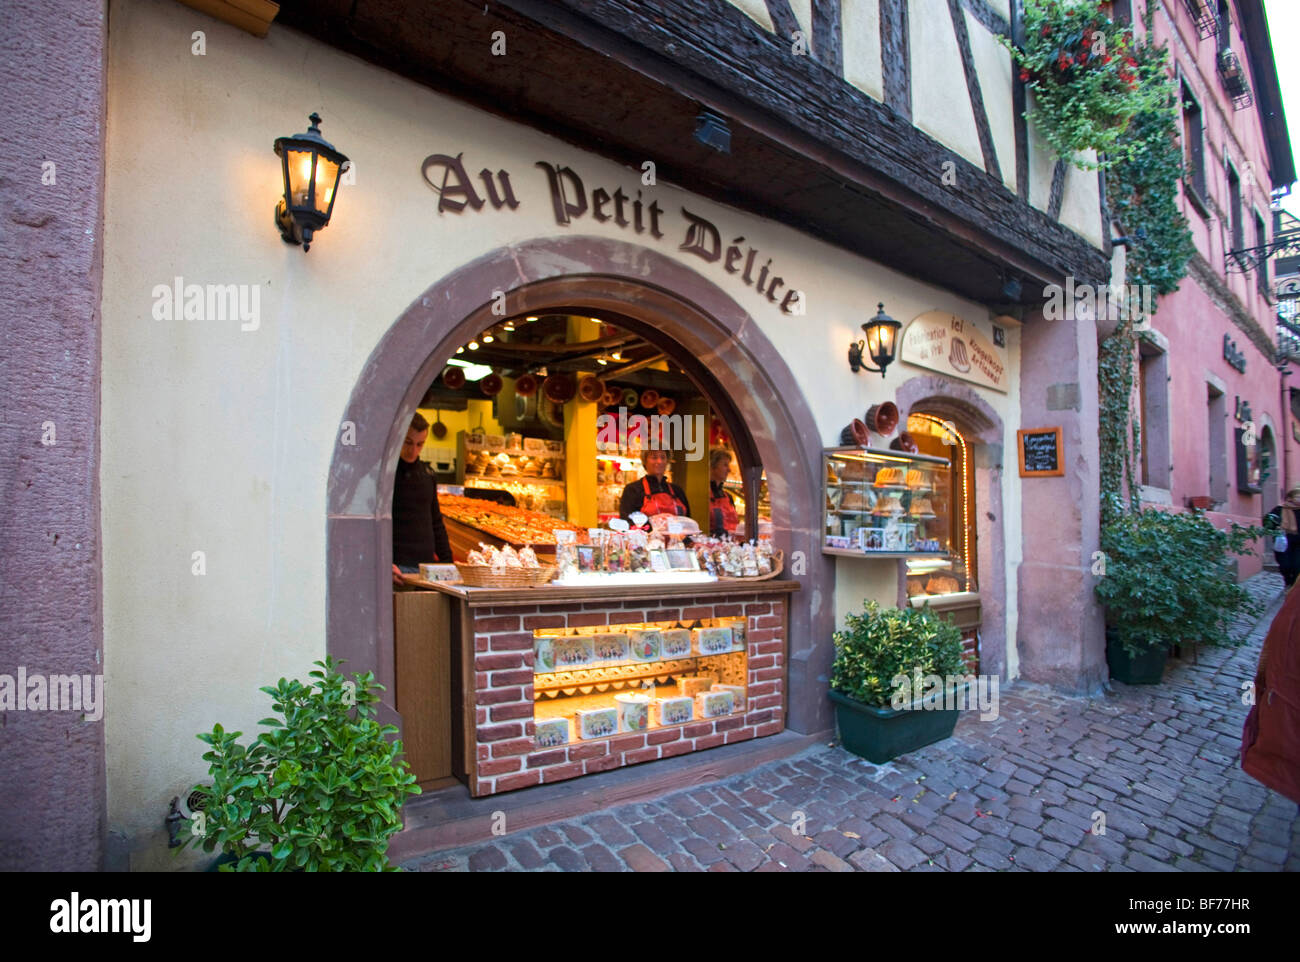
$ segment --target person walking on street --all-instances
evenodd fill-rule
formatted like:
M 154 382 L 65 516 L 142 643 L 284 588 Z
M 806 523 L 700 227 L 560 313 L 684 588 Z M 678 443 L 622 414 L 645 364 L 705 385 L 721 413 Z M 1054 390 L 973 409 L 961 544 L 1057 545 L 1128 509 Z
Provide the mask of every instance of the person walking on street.
M 1265 638 L 1254 683 L 1254 701 L 1243 727 L 1241 754 L 1241 765 L 1243 772 L 1300 805 L 1300 591 L 1288 593 Z
M 1288 589 L 1293 585 L 1300 571 L 1300 484 L 1288 490 L 1285 502 L 1273 508 L 1265 518 L 1266 529 L 1274 532 L 1274 556 Z

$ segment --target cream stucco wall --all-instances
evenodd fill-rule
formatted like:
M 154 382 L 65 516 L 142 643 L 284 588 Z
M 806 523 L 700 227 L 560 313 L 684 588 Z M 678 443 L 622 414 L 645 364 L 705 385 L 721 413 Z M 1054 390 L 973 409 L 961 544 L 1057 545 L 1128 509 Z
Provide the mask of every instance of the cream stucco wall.
M 774 32 L 774 26 L 764 0 L 728 0 L 735 6 L 744 12 L 763 28 L 770 32 Z
M 878 299 L 900 320 L 934 309 L 979 318 L 985 309 L 781 226 L 687 194 L 669 185 L 642 187 L 639 174 L 386 73 L 281 27 L 259 40 L 167 0 L 114 0 L 111 6 L 103 304 L 102 491 L 109 826 L 127 837 L 136 867 L 172 865 L 161 828 L 168 800 L 204 775 L 198 734 L 216 722 L 249 733 L 270 705 L 258 688 L 282 676 L 304 677 L 311 661 L 324 655 L 326 479 L 345 404 L 371 351 L 395 319 L 433 282 L 484 253 L 522 240 L 578 232 L 643 243 L 690 266 L 726 290 L 754 319 L 798 378 L 825 444 L 872 403 L 890 398 L 908 372 L 898 365 L 884 378 L 849 373 L 844 352 Z M 356 162 L 356 184 L 341 189 L 333 221 L 307 252 L 281 242 L 270 217 L 281 188 L 273 138 L 302 130 L 311 109 L 323 114 L 323 134 Z M 621 187 L 659 200 L 668 236 L 659 242 L 586 218 L 574 228 L 556 226 L 539 160 L 572 165 L 588 186 Z M 683 204 L 716 223 L 725 241 L 742 233 L 792 286 L 808 291 L 808 317 L 788 318 L 737 278 L 678 249 L 684 231 Z M 507 169 L 520 208 L 438 215 L 437 196 L 421 179 L 420 163 L 428 153 L 463 153 L 468 171 Z M 255 285 L 260 299 L 260 325 L 244 332 L 237 320 L 156 320 L 153 289 L 180 276 L 186 283 Z M 1014 436 L 1014 394 L 989 396 Z M 191 33 L 206 30 L 206 55 L 191 54 Z M 863 589 L 854 573 L 849 597 Z
M 1015 116 L 1012 92 L 1012 66 L 1010 54 L 994 34 L 989 31 L 967 11 L 964 15 L 982 98 L 1003 182 L 1012 191 L 1016 190 Z
M 879 0 L 841 0 L 841 39 L 845 80 L 878 101 L 884 101 L 883 75 L 879 13 Z
M 983 154 L 947 0 L 911 0 L 908 18 L 912 112 L 914 125 L 980 168 L 984 168 Z

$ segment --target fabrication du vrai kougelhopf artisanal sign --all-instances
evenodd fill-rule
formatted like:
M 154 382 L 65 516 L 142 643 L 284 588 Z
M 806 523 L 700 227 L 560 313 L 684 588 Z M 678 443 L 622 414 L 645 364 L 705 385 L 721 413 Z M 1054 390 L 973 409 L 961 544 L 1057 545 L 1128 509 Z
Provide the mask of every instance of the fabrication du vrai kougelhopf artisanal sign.
M 900 355 L 901 361 L 1007 393 L 1007 353 L 1005 345 L 997 345 L 971 321 L 948 313 L 932 311 L 920 315 L 911 321 L 903 331 Z
M 1049 428 L 1023 429 L 1017 431 L 1019 454 L 1019 473 L 1021 477 L 1048 477 L 1064 475 L 1064 455 L 1061 427 L 1047 427 Z

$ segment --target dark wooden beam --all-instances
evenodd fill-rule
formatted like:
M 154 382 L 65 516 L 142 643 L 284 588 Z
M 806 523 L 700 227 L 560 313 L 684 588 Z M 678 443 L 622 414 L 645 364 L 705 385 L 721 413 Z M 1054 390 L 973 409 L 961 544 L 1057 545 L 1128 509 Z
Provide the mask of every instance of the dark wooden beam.
M 1054 220 L 1059 220 L 1063 199 L 1064 186 L 1067 170 L 1067 164 L 1064 159 L 1058 158 L 1055 164 L 1049 197 L 1048 214 Z
M 1029 154 L 1027 121 L 1026 117 L 1027 103 L 1026 84 L 1019 79 L 1019 73 L 1013 60 L 1013 100 L 1017 193 L 1021 200 L 1027 203 L 1029 196 Z M 1011 35 L 1015 44 L 1019 46 L 1023 45 L 1024 37 L 1023 0 L 1011 0 Z
M 986 0 L 962 0 L 963 4 L 982 25 L 993 33 L 1009 38 L 1012 36 L 1012 29 L 1008 21 L 990 7 Z
M 841 10 L 842 0 L 813 0 L 813 49 L 816 59 L 837 77 L 842 79 L 844 75 L 843 60 Z
M 884 93 L 886 106 L 910 121 L 911 117 L 910 78 L 910 48 L 908 17 L 908 0 L 880 0 L 879 16 Z
M 792 42 L 792 33 L 802 30 L 787 0 L 765 0 L 766 6 L 773 23 L 775 35 L 785 46 L 788 51 Z M 810 42 L 813 38 L 808 38 Z
M 965 76 L 969 99 L 978 133 L 985 169 L 992 176 L 1001 182 L 1002 175 L 974 60 L 965 15 L 961 7 L 961 0 L 948 0 L 949 10 Z

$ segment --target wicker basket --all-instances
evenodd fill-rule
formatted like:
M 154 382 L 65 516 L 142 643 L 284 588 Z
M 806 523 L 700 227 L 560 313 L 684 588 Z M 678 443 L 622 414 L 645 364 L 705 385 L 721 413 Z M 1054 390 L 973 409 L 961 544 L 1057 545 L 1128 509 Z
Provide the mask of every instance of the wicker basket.
M 464 585 L 472 587 L 503 588 L 515 588 L 534 587 L 544 585 L 551 581 L 557 569 L 554 565 L 544 565 L 538 568 L 514 568 L 496 569 L 486 566 L 464 564 L 457 562 L 456 566 L 461 576 Z
M 719 580 L 728 582 L 743 581 L 749 582 L 771 580 L 783 572 L 783 552 L 778 550 L 773 553 L 772 560 L 772 572 L 755 576 L 734 576 L 718 575 Z

